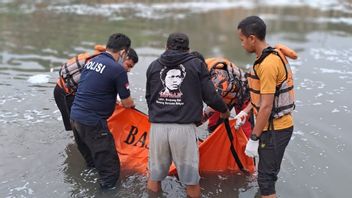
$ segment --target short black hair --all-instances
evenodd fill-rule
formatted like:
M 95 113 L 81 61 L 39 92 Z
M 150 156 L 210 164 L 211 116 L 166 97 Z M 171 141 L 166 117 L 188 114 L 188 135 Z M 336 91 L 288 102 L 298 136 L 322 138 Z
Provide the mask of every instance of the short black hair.
M 167 48 L 173 50 L 188 51 L 189 49 L 189 39 L 187 35 L 183 33 L 178 32 L 176 33 L 171 33 L 168 38 L 167 41 Z
M 138 56 L 136 52 L 133 48 L 129 48 L 128 52 L 127 53 L 127 59 L 131 59 L 135 64 L 138 62 Z
M 242 34 L 246 36 L 247 37 L 251 35 L 253 35 L 257 37 L 258 39 L 263 40 L 265 39 L 266 33 L 266 25 L 262 19 L 260 17 L 256 16 L 249 16 L 244 19 L 238 24 L 237 29 L 241 30 Z
M 201 61 L 205 63 L 206 62 L 204 57 L 200 52 L 196 51 L 193 51 L 189 53 L 200 59 Z
M 129 37 L 121 33 L 115 33 L 110 36 L 106 45 L 106 48 L 109 49 L 113 50 L 113 52 L 119 51 L 125 49 L 126 51 L 130 48 L 131 44 L 131 41 Z

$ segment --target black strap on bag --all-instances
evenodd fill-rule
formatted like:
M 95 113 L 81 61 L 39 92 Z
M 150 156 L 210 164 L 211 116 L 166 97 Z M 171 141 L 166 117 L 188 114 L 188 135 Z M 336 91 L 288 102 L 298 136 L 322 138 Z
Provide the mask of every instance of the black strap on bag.
M 231 129 L 228 118 L 223 120 L 225 125 L 226 130 L 230 143 L 230 148 L 232 155 L 240 170 L 245 173 L 248 173 L 248 171 L 244 169 L 243 165 L 239 158 L 237 153 L 233 144 L 233 140 L 234 138 L 232 134 Z

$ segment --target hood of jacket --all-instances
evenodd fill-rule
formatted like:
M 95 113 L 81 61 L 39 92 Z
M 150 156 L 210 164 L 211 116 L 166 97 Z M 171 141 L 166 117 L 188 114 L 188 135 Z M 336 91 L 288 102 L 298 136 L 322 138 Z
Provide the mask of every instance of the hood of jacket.
M 175 50 L 166 50 L 160 57 L 158 60 L 160 64 L 161 64 L 167 67 L 173 67 L 188 61 L 196 57 L 194 56 L 187 51 L 187 52 Z

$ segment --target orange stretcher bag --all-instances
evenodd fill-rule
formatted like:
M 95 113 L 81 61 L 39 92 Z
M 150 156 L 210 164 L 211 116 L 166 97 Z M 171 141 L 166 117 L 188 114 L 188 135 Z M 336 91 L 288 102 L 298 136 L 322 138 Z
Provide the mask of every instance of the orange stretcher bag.
M 147 173 L 148 161 L 149 130 L 150 126 L 147 115 L 135 109 L 127 109 L 117 105 L 113 114 L 108 121 L 109 128 L 113 135 L 117 152 L 119 156 L 121 165 L 121 169 L 132 170 L 143 174 Z M 204 142 L 199 144 L 200 163 L 199 168 L 200 172 L 218 171 L 240 171 L 253 172 L 255 169 L 253 158 L 247 157 L 244 153 L 245 147 L 247 142 L 247 138 L 242 129 L 235 131 L 234 126 L 236 120 L 231 120 L 227 125 L 221 124 Z M 173 165 L 170 169 L 170 174 L 176 173 L 175 167 Z M 233 151 L 237 156 L 238 160 L 235 159 Z M 237 164 L 239 160 L 242 165 Z

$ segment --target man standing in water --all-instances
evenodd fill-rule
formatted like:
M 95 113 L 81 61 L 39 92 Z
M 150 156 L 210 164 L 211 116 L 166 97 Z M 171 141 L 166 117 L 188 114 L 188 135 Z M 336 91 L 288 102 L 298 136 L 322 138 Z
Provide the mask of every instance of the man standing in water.
M 248 112 L 252 107 L 256 116 L 256 122 L 251 135 L 250 139 L 247 143 L 245 153 L 250 157 L 254 157 L 259 155 L 258 174 L 258 183 L 262 197 L 276 197 L 275 185 L 286 147 L 288 144 L 293 131 L 293 119 L 291 113 L 294 108 L 294 101 L 292 77 L 292 73 L 287 65 L 275 50 L 268 45 L 265 40 L 266 32 L 266 26 L 263 20 L 256 16 L 251 16 L 242 20 L 239 24 L 237 28 L 242 47 L 249 53 L 255 53 L 257 57 L 250 74 L 248 78 L 251 97 L 251 103 L 245 111 Z M 245 112 L 238 117 L 238 119 L 245 117 Z
M 130 39 L 123 34 L 117 33 L 109 37 L 106 47 L 106 51 L 95 57 L 91 61 L 86 64 L 81 76 L 77 92 L 71 110 L 71 123 L 76 142 L 81 153 L 89 167 L 95 167 L 100 175 L 99 182 L 102 189 L 105 189 L 114 187 L 119 177 L 120 169 L 120 164 L 112 135 L 108 129 L 107 120 L 111 115 L 115 108 L 117 93 L 121 99 L 121 103 L 125 108 L 133 107 L 134 103 L 130 95 L 129 85 L 128 81 L 127 72 L 123 67 L 123 62 L 126 57 L 131 44 Z
M 161 190 L 161 182 L 168 174 L 172 160 L 175 163 L 180 181 L 187 186 L 186 192 L 189 197 L 200 197 L 199 177 L 199 156 L 196 133 L 196 127 L 195 123 L 199 123 L 202 116 L 203 101 L 207 104 L 221 113 L 221 118 L 229 118 L 229 112 L 221 97 L 217 94 L 209 76 L 206 65 L 199 59 L 189 53 L 189 41 L 188 36 L 182 33 L 174 33 L 169 35 L 166 47 L 166 51 L 156 60 L 151 63 L 147 71 L 146 98 L 149 110 L 149 119 L 151 123 L 150 133 L 149 154 L 149 175 L 147 187 L 150 191 L 157 192 Z
M 62 76 L 60 76 L 54 89 L 54 98 L 57 105 L 60 111 L 65 129 L 67 131 L 73 130 L 72 129 L 70 122 L 70 113 L 73 101 L 74 101 L 75 95 L 76 94 L 74 90 L 70 90 L 64 82 L 65 82 Z M 138 56 L 136 52 L 132 47 L 128 51 L 127 57 L 123 64 L 124 69 L 128 72 L 132 71 L 131 70 L 138 61 Z M 106 49 L 105 47 L 101 48 L 98 48 L 99 45 L 97 45 L 95 50 L 92 55 L 99 54 L 105 51 Z

